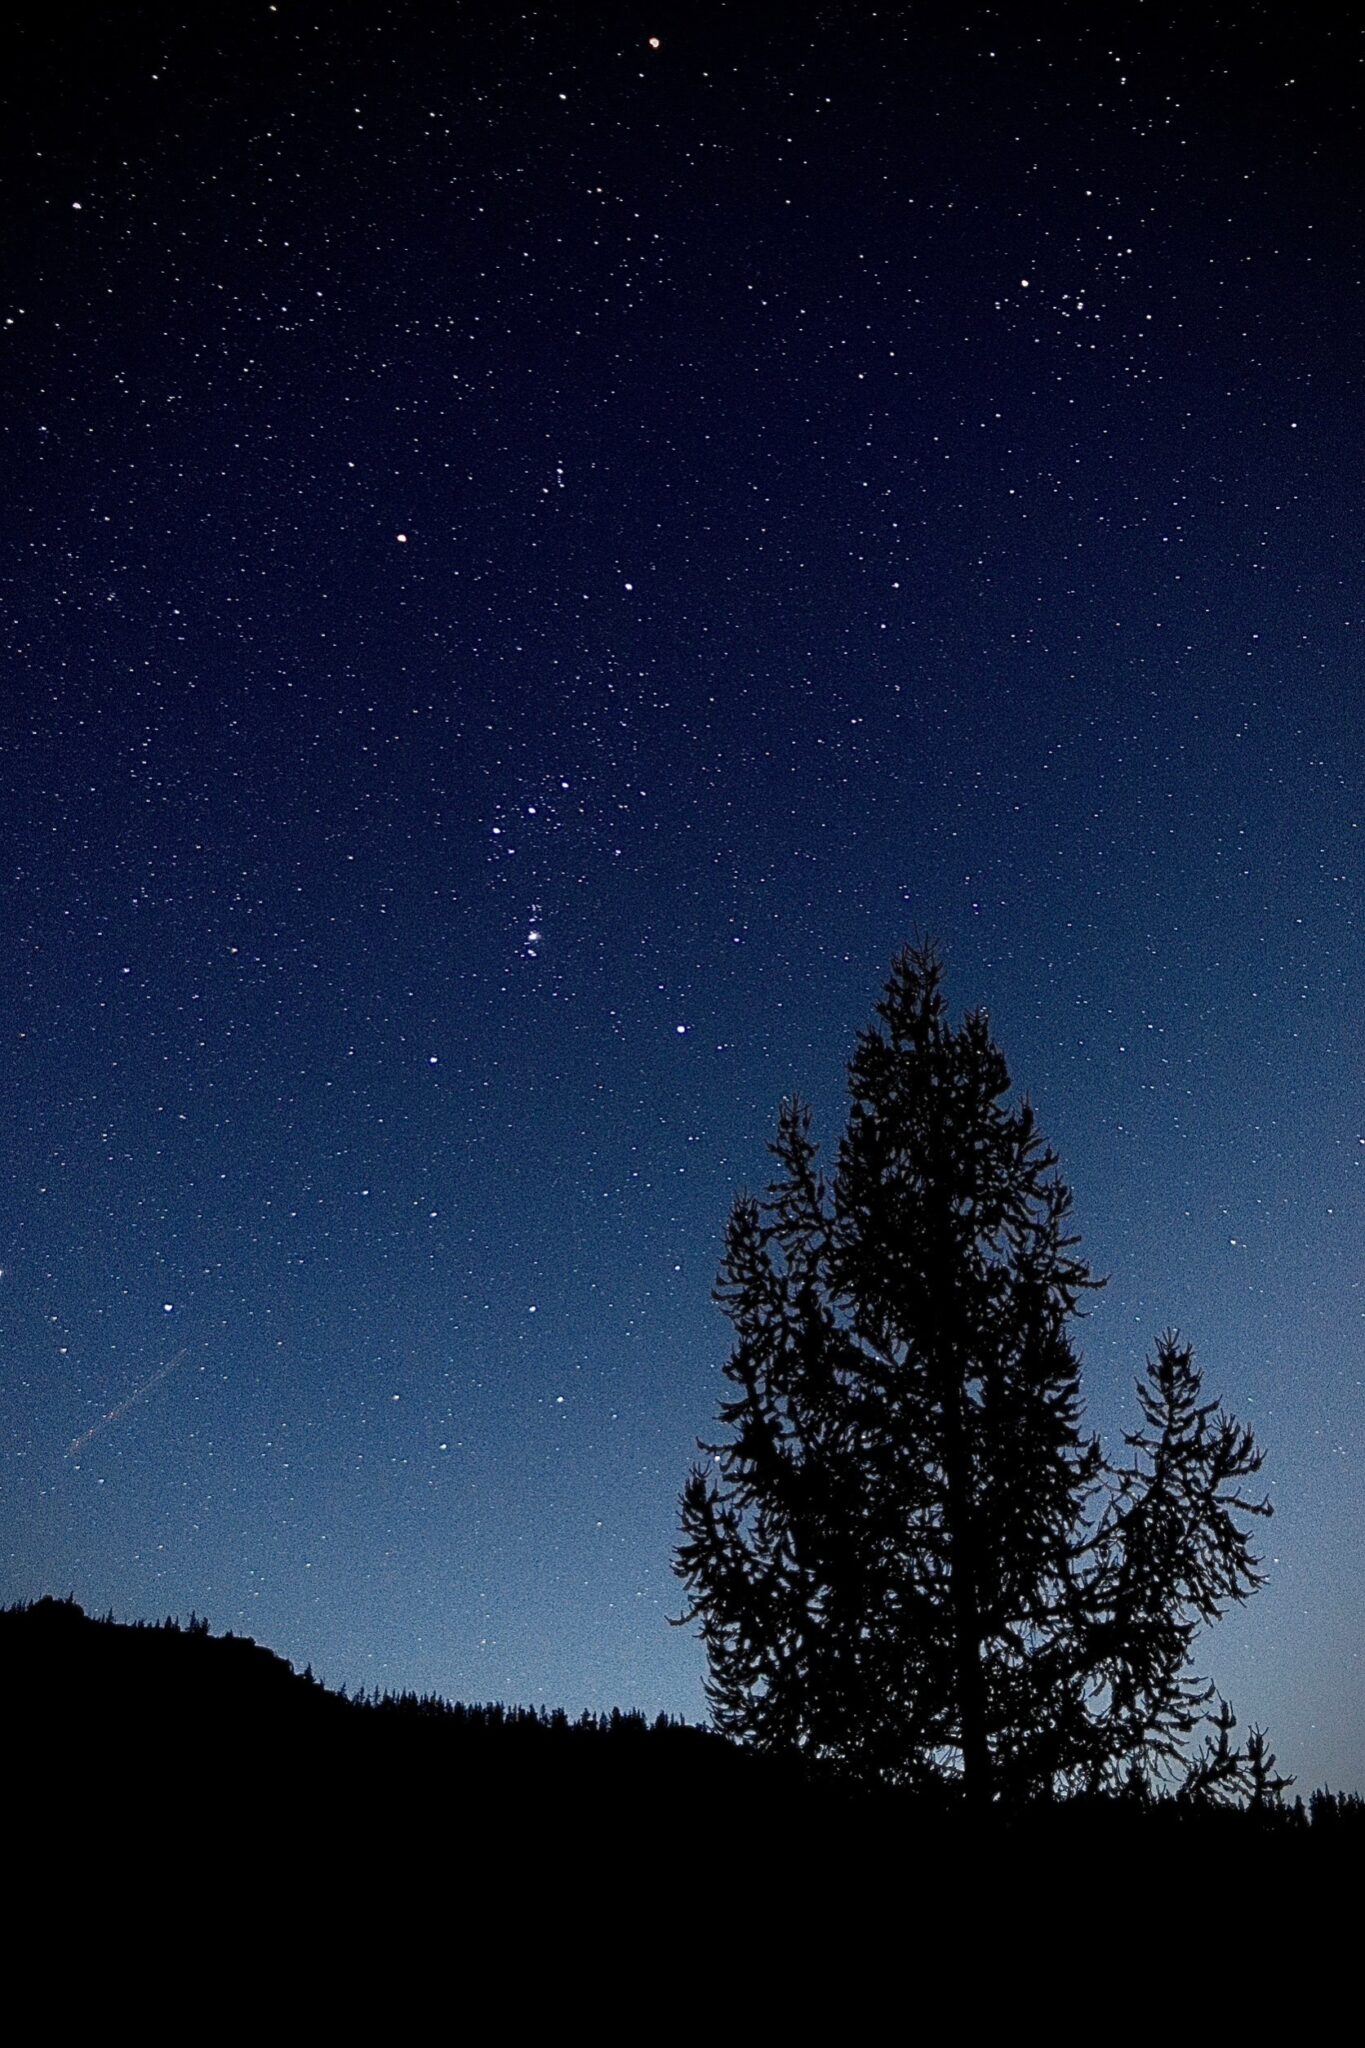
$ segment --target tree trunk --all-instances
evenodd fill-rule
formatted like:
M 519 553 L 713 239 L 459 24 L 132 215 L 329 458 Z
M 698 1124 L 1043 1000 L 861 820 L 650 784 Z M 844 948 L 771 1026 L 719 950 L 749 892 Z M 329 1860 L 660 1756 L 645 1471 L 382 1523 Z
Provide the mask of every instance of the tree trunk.
M 944 1389 L 944 1455 L 947 1486 L 946 1518 L 951 1560 L 951 1593 L 964 1793 L 969 1810 L 980 1811 L 990 1803 L 992 1768 L 987 1734 L 986 1689 L 982 1664 L 977 1561 L 970 1468 L 963 1413 L 964 1391 L 955 1376 Z

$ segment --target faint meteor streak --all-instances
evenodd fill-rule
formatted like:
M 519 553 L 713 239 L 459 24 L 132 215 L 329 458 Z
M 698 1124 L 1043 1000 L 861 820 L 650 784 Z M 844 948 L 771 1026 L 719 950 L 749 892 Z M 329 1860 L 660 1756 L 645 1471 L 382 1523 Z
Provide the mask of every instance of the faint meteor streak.
M 122 1401 L 109 1410 L 82 1434 L 73 1439 L 64 1456 L 70 1457 L 78 1453 L 109 1425 L 119 1420 L 158 1387 L 178 1366 L 185 1358 L 188 1347 L 184 1347 L 166 1364 Z

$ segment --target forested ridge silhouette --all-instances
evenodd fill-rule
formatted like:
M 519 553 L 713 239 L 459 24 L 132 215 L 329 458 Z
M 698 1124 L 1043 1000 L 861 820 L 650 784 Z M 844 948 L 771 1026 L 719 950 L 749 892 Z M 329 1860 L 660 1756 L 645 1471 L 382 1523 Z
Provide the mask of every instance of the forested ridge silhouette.
M 88 1616 L 74 1600 L 45 1597 L 0 1610 L 0 1666 L 10 1730 L 12 1810 L 21 1823 L 26 1813 L 89 1815 L 136 1829 L 145 1848 L 162 1828 L 230 1833 L 265 1800 L 284 1803 L 300 1842 L 378 1841 L 400 1850 L 405 1836 L 456 1817 L 471 1838 L 535 1843 L 567 1819 L 577 1840 L 589 1816 L 598 1840 L 618 1832 L 645 1854 L 702 1838 L 783 1845 L 797 1855 L 820 1856 L 882 1835 L 942 1855 L 980 1843 L 984 1823 L 948 1806 L 887 1789 L 860 1790 L 787 1759 L 758 1755 L 719 1733 L 673 1719 L 620 1710 L 574 1717 L 556 1707 L 453 1703 L 432 1694 L 334 1691 L 247 1636 L 213 1634 L 203 1618 L 128 1623 Z M 1210 1849 L 1293 1860 L 1335 1845 L 1355 1856 L 1365 1844 L 1365 1798 L 1321 1790 L 1310 1796 L 1231 1806 L 1175 1798 L 1113 1797 L 1052 1801 L 993 1824 L 998 1846 L 1120 1849 L 1128 1857 Z

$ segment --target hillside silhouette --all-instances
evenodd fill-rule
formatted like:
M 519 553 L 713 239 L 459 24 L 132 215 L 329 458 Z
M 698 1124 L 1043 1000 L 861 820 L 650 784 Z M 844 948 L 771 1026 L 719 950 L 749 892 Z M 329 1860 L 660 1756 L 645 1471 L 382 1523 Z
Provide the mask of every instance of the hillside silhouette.
M 125 1623 L 88 1616 L 74 1600 L 48 1597 L 0 1611 L 0 1665 L 13 1747 L 28 1763 L 20 1794 L 135 1802 L 140 1813 L 177 1812 L 188 1797 L 205 1817 L 233 1812 L 239 1801 L 286 1777 L 291 1802 L 323 1812 L 334 1806 L 341 1786 L 353 1826 L 390 1812 L 394 1789 L 418 1784 L 427 1807 L 455 1806 L 465 1824 L 499 1827 L 554 1806 L 588 1806 L 600 1818 L 735 1793 L 764 1805 L 806 1790 L 793 1766 L 749 1755 L 717 1734 L 662 1716 L 652 1722 L 636 1711 L 571 1717 L 561 1709 L 450 1702 L 430 1695 L 333 1691 L 247 1636 L 212 1634 L 206 1620 Z
M 158 1857 L 192 1842 L 201 1861 L 209 1844 L 215 1868 L 258 1857 L 284 1814 L 294 1853 L 405 1855 L 431 1835 L 460 1843 L 463 1857 L 512 1853 L 571 1858 L 608 1843 L 643 1872 L 680 1853 L 710 1854 L 722 1843 L 755 1843 L 807 1870 L 840 1868 L 850 1852 L 878 1842 L 912 1844 L 925 1868 L 981 1848 L 982 1823 L 894 1792 L 859 1793 L 803 1770 L 796 1760 L 760 1756 L 713 1732 L 661 1716 L 652 1722 L 635 1711 L 573 1717 L 558 1709 L 451 1703 L 431 1695 L 335 1692 L 248 1637 L 212 1634 L 206 1621 L 127 1624 L 88 1616 L 75 1601 L 47 1597 L 0 1611 L 0 1675 L 7 1704 L 12 1814 L 50 1831 L 96 1819 L 129 1847 Z M 1162 1863 L 1173 1853 L 1231 1853 L 1240 1866 L 1320 1861 L 1324 1850 L 1357 1857 L 1365 1843 L 1365 1799 L 1322 1792 L 1259 1810 L 1133 1799 L 1059 1802 L 990 1826 L 994 1852 L 1120 1853 L 1128 1863 Z

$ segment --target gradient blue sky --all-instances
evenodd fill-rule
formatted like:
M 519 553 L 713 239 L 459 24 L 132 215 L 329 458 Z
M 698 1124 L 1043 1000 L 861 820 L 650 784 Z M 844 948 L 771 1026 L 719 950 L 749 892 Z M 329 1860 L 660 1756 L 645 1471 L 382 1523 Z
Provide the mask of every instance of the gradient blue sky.
M 1302 1783 L 1365 1786 L 1361 950 L 1362 533 L 1360 35 L 1248 6 L 1196 33 L 1175 7 L 547 9 L 280 6 L 17 11 L 6 35 L 5 689 L 0 714 L 8 1144 L 0 1288 L 4 1598 L 58 1591 L 125 1616 L 201 1612 L 347 1684 L 701 1716 L 701 1662 L 669 1570 L 680 1482 L 719 1399 L 728 1330 L 708 1299 L 731 1195 L 762 1180 L 777 1101 L 797 1089 L 837 1137 L 845 1061 L 899 943 L 921 930 L 942 942 L 954 1005 L 983 1005 L 1073 1184 L 1087 1255 L 1112 1278 L 1082 1334 L 1092 1420 L 1112 1434 L 1152 1340 L 1175 1324 L 1267 1451 L 1269 1588 L 1210 1639 L 1206 1664 Z

